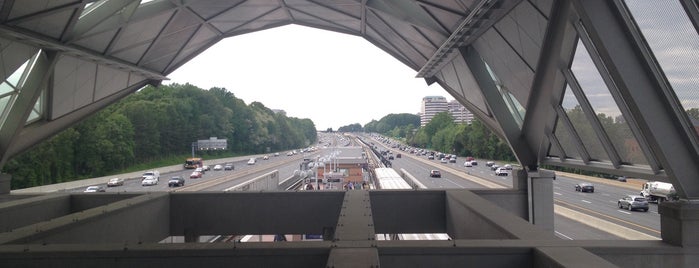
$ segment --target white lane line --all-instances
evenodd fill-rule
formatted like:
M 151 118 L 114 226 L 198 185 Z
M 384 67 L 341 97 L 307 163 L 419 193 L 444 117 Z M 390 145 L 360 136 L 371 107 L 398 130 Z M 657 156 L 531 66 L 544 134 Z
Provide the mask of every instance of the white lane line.
M 585 203 L 591 204 L 592 202 L 585 200 L 580 200 Z
M 563 194 L 556 192 L 554 192 L 555 195 L 559 195 L 559 196 Z
M 626 211 L 620 210 L 616 210 L 619 212 L 626 214 L 631 215 L 631 213 Z
M 566 239 L 573 240 L 572 238 L 563 234 L 558 231 L 555 231 L 556 234 Z

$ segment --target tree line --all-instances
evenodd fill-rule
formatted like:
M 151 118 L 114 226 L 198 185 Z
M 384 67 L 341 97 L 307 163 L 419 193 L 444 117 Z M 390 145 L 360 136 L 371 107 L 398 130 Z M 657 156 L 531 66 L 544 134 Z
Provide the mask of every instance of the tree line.
M 508 145 L 476 119 L 470 124 L 455 123 L 453 117 L 447 112 L 438 113 L 429 123 L 420 128 L 420 117 L 413 114 L 389 114 L 378 120 L 373 120 L 360 129 L 358 123 L 342 127 L 337 131 L 356 131 L 373 132 L 399 139 L 412 146 L 464 156 L 472 156 L 480 158 L 508 161 L 516 160 Z
M 228 143 L 228 151 L 204 153 L 223 156 L 262 153 L 305 147 L 317 141 L 315 124 L 310 120 L 288 117 L 282 113 L 276 113 L 259 102 L 253 102 L 248 105 L 224 88 L 213 88 L 205 90 L 189 84 L 172 84 L 156 87 L 148 86 L 99 112 L 87 119 L 29 150 L 9 160 L 2 171 L 13 175 L 12 188 L 15 189 L 62 182 L 83 178 L 104 176 L 115 173 L 139 164 L 170 158 L 178 159 L 190 154 L 192 142 L 211 137 L 226 138 Z

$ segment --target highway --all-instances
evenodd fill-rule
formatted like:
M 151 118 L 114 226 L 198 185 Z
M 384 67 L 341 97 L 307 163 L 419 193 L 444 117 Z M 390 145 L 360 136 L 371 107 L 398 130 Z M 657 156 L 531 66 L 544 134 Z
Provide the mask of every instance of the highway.
M 256 165 L 246 165 L 247 159 L 230 162 L 223 160 L 205 161 L 211 168 L 215 164 L 232 163 L 236 169 L 229 171 L 207 171 L 201 179 L 188 179 L 193 170 L 182 170 L 161 174 L 159 184 L 152 186 L 141 186 L 139 179 L 127 180 L 124 186 L 106 187 L 106 192 L 146 192 L 180 190 L 205 191 L 221 191 L 270 171 L 278 169 L 281 180 L 291 177 L 298 168 L 303 158 L 315 158 L 329 153 L 331 149 L 320 149 L 312 154 L 300 154 L 289 156 L 282 152 L 276 157 L 270 154 L 269 160 L 258 159 Z M 595 193 L 583 193 L 574 191 L 574 186 L 582 180 L 563 176 L 559 173 L 553 182 L 556 211 L 573 211 L 648 235 L 649 239 L 660 236 L 659 229 L 660 218 L 655 204 L 651 204 L 649 212 L 620 210 L 616 204 L 617 200 L 627 194 L 638 194 L 637 190 L 598 183 L 594 183 Z M 478 177 L 498 187 L 509 188 L 512 184 L 512 176 L 496 176 L 490 168 L 485 165 L 485 160 L 478 160 L 479 164 L 472 167 L 463 167 L 464 158 L 457 159 L 457 163 L 442 163 L 438 160 L 429 160 L 424 156 L 417 156 L 392 149 L 397 153 L 401 153 L 403 158 L 395 158 L 392 163 L 395 170 L 404 169 L 429 188 L 436 189 L 462 188 L 475 189 L 488 189 L 484 185 L 465 178 L 469 175 Z M 582 223 L 587 221 L 569 213 L 555 213 L 555 232 L 561 239 L 624 239 L 629 237 L 619 236 Z M 181 176 L 185 178 L 185 187 L 168 187 L 167 182 L 171 176 Z M 442 178 L 431 178 L 428 173 L 432 169 L 439 169 L 442 174 Z M 72 192 L 82 192 L 85 188 L 76 188 Z M 201 184 L 198 188 L 191 186 Z M 339 141 L 330 141 L 334 144 Z
M 556 180 L 553 181 L 554 193 L 554 200 L 557 212 L 568 209 L 582 213 L 647 235 L 646 239 L 660 238 L 660 216 L 657 211 L 657 205 L 651 203 L 649 212 L 621 210 L 617 206 L 617 201 L 625 195 L 639 193 L 640 187 L 636 190 L 608 185 L 603 183 L 593 183 L 595 187 L 595 193 L 581 193 L 574 190 L 574 185 L 584 180 L 564 176 L 563 173 L 557 173 Z M 459 158 L 456 163 L 442 163 L 438 160 L 428 160 L 426 156 L 417 156 L 391 148 L 394 154 L 401 153 L 403 157 L 392 160 L 392 167 L 397 170 L 404 169 L 428 187 L 440 189 L 453 188 L 484 189 L 490 188 L 464 178 L 468 175 L 475 176 L 497 184 L 501 187 L 510 188 L 512 184 L 512 176 L 496 176 L 490 168 L 485 165 L 486 160 L 477 159 L 478 165 L 471 167 L 464 167 L 464 158 Z M 555 217 L 555 229 L 558 236 L 564 239 L 597 239 L 624 238 L 581 223 L 576 220 L 572 220 L 557 213 Z M 433 169 L 441 170 L 442 178 L 433 178 L 429 176 L 429 171 Z M 379 141 L 374 140 L 374 144 L 381 146 L 380 150 L 389 150 Z M 506 163 L 495 163 L 501 166 Z M 577 219 L 583 221 L 586 219 Z

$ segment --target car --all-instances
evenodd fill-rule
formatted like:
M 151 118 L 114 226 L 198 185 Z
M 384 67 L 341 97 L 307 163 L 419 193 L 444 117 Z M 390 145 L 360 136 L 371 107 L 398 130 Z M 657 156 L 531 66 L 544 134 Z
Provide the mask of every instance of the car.
M 390 160 L 394 160 L 394 156 L 393 155 L 389 155 L 388 159 Z
M 464 163 L 464 167 L 472 167 L 471 161 L 465 161 Z
M 575 185 L 575 191 L 583 192 L 587 192 L 594 193 L 594 185 L 593 185 L 590 183 L 580 183 Z
M 210 171 L 210 166 L 206 165 L 205 165 L 201 168 L 205 171 Z
M 218 164 L 214 166 L 213 170 L 215 171 L 219 171 L 223 169 L 223 166 L 222 166 Z
M 267 156 L 266 154 L 264 157 L 263 155 L 263 160 L 268 160 L 269 158 L 268 154 Z
M 234 170 L 234 166 L 231 164 L 227 164 L 224 166 L 224 170 L 228 171 L 229 170 Z
M 184 186 L 185 184 L 185 179 L 179 176 L 173 176 L 175 177 L 171 177 L 171 178 L 168 182 L 168 187 L 175 187 Z
M 495 166 L 495 162 L 493 161 L 487 161 L 485 165 L 489 167 L 493 166 L 494 164 Z
M 276 153 L 274 153 L 275 158 L 276 157 L 280 155 L 277 151 Z
M 203 174 L 201 172 L 195 171 L 190 174 L 190 179 L 201 178 Z
M 490 166 L 490 169 L 493 171 L 498 170 L 496 169 L 500 168 L 500 166 L 496 164 L 494 164 Z
M 506 169 L 502 167 L 495 169 L 495 175 L 500 176 L 507 176 L 509 175 L 509 171 Z
M 195 171 L 197 172 L 201 172 L 199 173 L 205 174 L 205 172 L 203 168 L 196 168 Z
M 402 156 L 400 153 L 396 154 L 395 158 L 396 157 L 397 158 L 401 158 Z
M 511 170 L 513 169 L 512 166 L 513 165 L 507 164 L 506 163 L 503 167 L 504 169 Z
M 627 208 L 630 212 L 637 209 L 646 212 L 648 211 L 649 207 L 648 201 L 643 197 L 639 195 L 626 195 L 626 196 L 618 201 L 618 207 L 621 209 Z
M 256 163 L 256 159 L 254 158 L 250 158 L 247 163 L 249 165 L 254 165 Z
M 124 185 L 124 181 L 126 181 L 122 178 L 113 178 L 109 180 L 107 184 L 107 187 L 111 187 L 122 186 Z
M 430 160 L 434 160 L 434 155 L 428 155 L 427 159 L 428 158 Z
M 141 182 L 142 186 L 150 186 L 157 185 L 158 181 L 158 179 L 154 176 L 145 176 Z
M 441 158 L 440 161 L 442 163 L 448 163 L 448 162 L 447 158 Z
M 627 182 L 627 178 L 624 176 L 619 176 L 618 178 L 617 176 L 617 181 L 622 182 Z
M 441 172 L 438 170 L 431 170 L 430 173 L 430 177 L 442 178 L 441 177 Z
M 475 159 L 471 161 L 471 165 L 474 166 L 478 165 L 478 163 Z
M 106 191 L 104 187 L 102 186 L 89 186 L 83 191 L 87 193 L 98 192 L 104 192 Z

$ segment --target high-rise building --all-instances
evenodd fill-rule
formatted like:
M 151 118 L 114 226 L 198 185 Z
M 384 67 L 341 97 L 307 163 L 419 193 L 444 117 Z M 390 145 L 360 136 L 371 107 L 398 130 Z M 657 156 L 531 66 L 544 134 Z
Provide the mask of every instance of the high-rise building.
M 473 114 L 460 103 L 456 100 L 453 100 L 448 102 L 448 109 L 451 115 L 454 119 L 455 124 L 456 123 L 471 124 L 474 118 Z
M 421 126 L 425 126 L 437 113 L 448 111 L 448 104 L 446 98 L 441 96 L 427 96 L 422 99 L 421 116 L 420 115 Z

